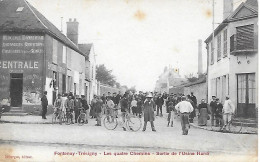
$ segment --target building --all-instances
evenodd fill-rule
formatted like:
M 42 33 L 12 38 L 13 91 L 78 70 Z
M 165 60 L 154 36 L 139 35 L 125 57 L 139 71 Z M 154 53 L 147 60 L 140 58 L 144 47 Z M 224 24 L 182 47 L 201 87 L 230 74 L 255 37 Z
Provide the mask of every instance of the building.
M 48 92 L 48 98 L 50 106 L 54 101 L 57 94 L 72 92 L 76 95 L 81 95 L 86 93 L 84 89 L 85 78 L 85 54 L 78 47 L 78 23 L 76 19 L 70 19 L 67 24 L 68 26 L 67 33 L 68 37 L 63 34 L 49 21 L 39 12 L 25 0 L 2 0 L 0 3 L 0 59 L 0 100 L 7 98 L 11 98 L 11 106 L 16 107 L 31 108 L 40 107 L 41 102 L 40 98 L 45 90 Z
M 79 49 L 84 52 L 85 56 L 85 80 L 84 85 L 85 91 L 85 95 L 87 98 L 89 103 L 93 98 L 94 94 L 97 95 L 98 93 L 98 84 L 96 78 L 96 60 L 94 50 L 94 45 L 92 44 L 79 44 Z
M 169 93 L 170 88 L 180 85 L 186 82 L 187 79 L 181 77 L 179 73 L 179 69 L 175 68 L 172 68 L 171 65 L 168 69 L 168 67 L 165 67 L 163 73 L 158 77 L 160 78 L 156 81 L 155 90 L 155 91 L 161 93 L 165 93 L 163 92 Z
M 208 86 L 208 100 L 210 100 L 212 96 L 217 96 L 223 103 L 228 94 L 235 105 L 237 116 L 246 118 L 250 117 L 252 118 L 256 117 L 258 102 L 256 97 L 258 93 L 258 70 L 258 21 L 258 5 L 257 0 L 248 0 L 244 3 L 242 3 L 233 11 L 233 0 L 224 0 L 224 20 L 214 31 L 214 38 L 212 33 L 205 41 L 207 48 L 208 62 L 207 60 L 208 80 L 207 78 Z

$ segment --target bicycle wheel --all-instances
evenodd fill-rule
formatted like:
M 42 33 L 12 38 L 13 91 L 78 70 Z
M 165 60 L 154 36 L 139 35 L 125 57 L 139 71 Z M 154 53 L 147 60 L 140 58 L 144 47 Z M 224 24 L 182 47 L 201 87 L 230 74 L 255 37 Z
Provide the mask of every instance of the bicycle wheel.
M 131 131 L 136 131 L 140 130 L 141 126 L 142 128 L 142 123 L 140 118 L 135 116 L 130 116 L 132 117 L 128 117 L 130 118 L 126 121 L 127 129 Z
M 118 124 L 117 119 L 111 116 L 106 116 L 103 121 L 105 128 L 109 130 L 114 130 L 117 126 Z
M 68 125 L 70 125 L 72 122 L 71 116 L 70 115 L 72 114 L 69 114 L 66 118 L 65 124 Z
M 80 114 L 77 120 L 79 126 L 80 124 L 80 126 L 84 125 L 85 121 L 85 114 Z
M 58 123 L 57 122 L 57 115 L 54 113 L 53 112 L 52 119 L 52 124 Z
M 242 127 L 242 122 L 241 122 L 238 120 L 231 120 L 228 124 L 228 128 L 230 132 L 235 133 L 239 133 L 241 131 Z

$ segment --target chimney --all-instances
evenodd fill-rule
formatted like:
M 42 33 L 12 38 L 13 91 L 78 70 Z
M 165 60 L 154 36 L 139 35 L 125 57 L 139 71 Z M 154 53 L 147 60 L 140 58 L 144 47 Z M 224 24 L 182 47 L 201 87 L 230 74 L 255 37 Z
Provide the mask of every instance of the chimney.
M 225 20 L 233 11 L 233 0 L 223 0 L 223 20 Z
M 201 76 L 202 74 L 202 41 L 200 38 L 198 41 L 198 76 Z
M 67 36 L 77 47 L 78 45 L 78 26 L 79 24 L 75 18 L 73 22 L 72 20 L 71 17 L 67 23 Z

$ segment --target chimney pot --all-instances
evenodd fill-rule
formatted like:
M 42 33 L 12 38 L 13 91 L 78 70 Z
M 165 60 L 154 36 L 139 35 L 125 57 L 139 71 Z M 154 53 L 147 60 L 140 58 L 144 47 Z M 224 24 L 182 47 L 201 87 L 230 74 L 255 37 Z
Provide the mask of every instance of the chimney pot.
M 74 18 L 74 22 L 76 22 L 76 18 Z
M 69 22 L 73 21 L 71 20 L 73 19 L 69 18 Z

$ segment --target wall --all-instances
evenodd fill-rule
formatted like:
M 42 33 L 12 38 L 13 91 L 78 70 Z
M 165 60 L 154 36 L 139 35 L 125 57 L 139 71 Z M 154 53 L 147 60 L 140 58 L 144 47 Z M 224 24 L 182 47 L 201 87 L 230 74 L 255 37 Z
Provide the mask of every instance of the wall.
M 43 76 L 42 78 L 43 70 L 43 66 L 44 44 L 44 35 L 40 34 L 20 33 L 7 33 L 3 34 L 0 34 L 0 74 L 1 72 L 0 81 L 0 100 L 4 99 L 9 97 L 10 93 L 10 73 L 23 73 L 23 84 L 22 105 L 40 105 L 40 99 L 43 89 Z
M 207 83 L 205 82 L 203 83 L 201 83 L 193 85 L 188 87 L 184 87 L 184 94 L 187 95 L 192 93 L 190 92 L 193 92 L 197 99 L 197 101 L 198 105 L 201 101 L 203 99 L 207 100 Z

